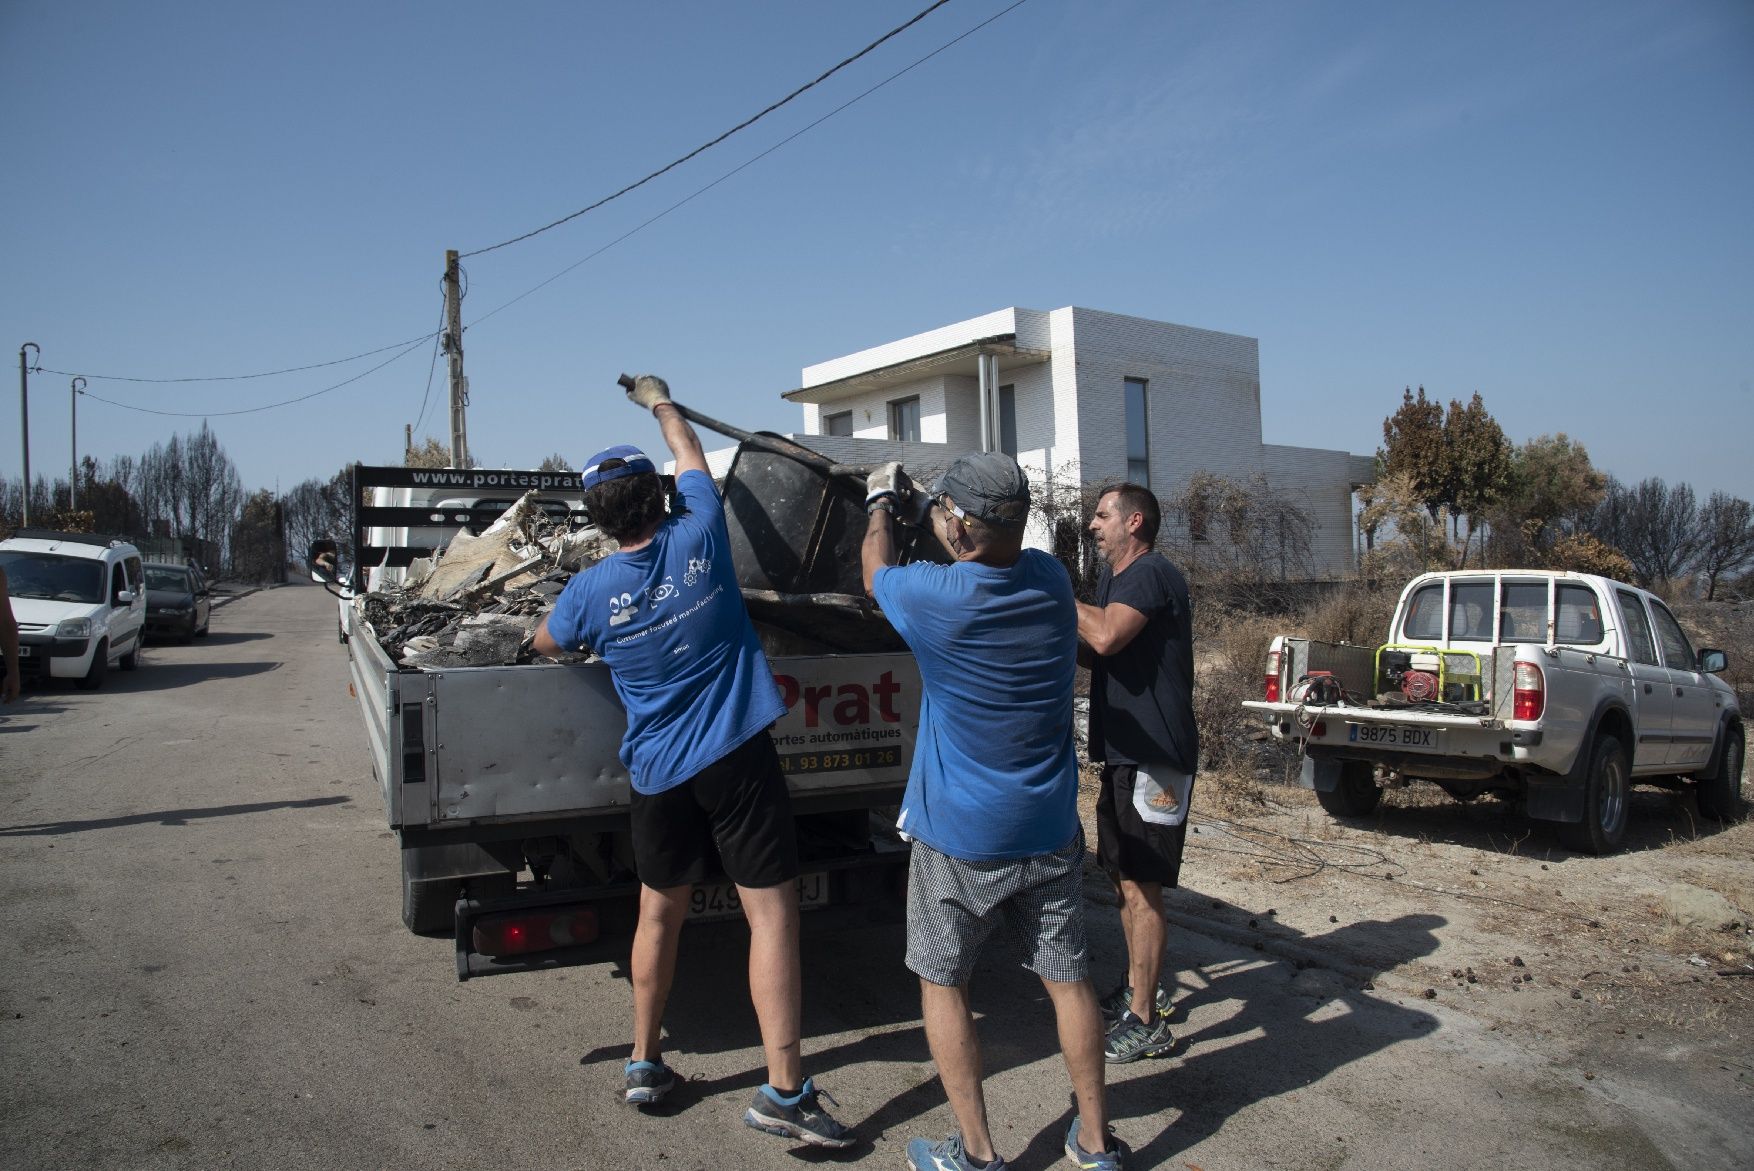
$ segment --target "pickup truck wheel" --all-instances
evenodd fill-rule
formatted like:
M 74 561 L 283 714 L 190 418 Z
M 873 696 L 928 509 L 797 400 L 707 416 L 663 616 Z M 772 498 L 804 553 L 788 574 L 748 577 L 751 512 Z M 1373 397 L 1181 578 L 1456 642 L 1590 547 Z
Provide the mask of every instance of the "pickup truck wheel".
M 1726 822 L 1736 821 L 1741 815 L 1742 782 L 1745 759 L 1744 733 L 1738 728 L 1728 728 L 1726 732 L 1719 766 L 1714 775 L 1697 781 L 1697 802 L 1702 815 Z
M 1338 817 L 1360 817 L 1370 814 L 1379 804 L 1382 790 L 1375 782 L 1371 765 L 1367 762 L 1350 761 L 1343 763 L 1338 784 L 1332 792 L 1317 791 L 1316 796 L 1323 809 L 1331 815 Z
M 402 920 L 408 929 L 417 934 L 447 934 L 454 930 L 456 901 L 461 888 L 461 879 L 411 879 L 405 863 L 402 873 Z
M 108 640 L 100 642 L 94 651 L 92 661 L 85 675 L 78 680 L 76 686 L 82 690 L 97 690 L 102 686 L 108 670 Z
M 1558 828 L 1562 842 L 1571 850 L 1599 855 L 1610 853 L 1618 847 L 1626 829 L 1631 782 L 1625 747 L 1616 736 L 1603 736 L 1593 746 L 1585 783 L 1585 806 L 1583 819 L 1576 823 L 1561 823 Z

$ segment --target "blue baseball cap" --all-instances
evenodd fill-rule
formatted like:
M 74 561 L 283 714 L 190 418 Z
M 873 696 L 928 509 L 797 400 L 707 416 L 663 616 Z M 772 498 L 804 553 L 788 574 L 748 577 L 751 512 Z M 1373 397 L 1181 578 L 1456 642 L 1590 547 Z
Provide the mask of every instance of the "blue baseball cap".
M 591 457 L 582 473 L 582 487 L 587 491 L 600 484 L 628 476 L 644 473 L 655 473 L 656 469 L 652 460 L 635 446 L 622 444 L 610 447 Z M 623 462 L 604 469 L 604 464 L 617 460 Z

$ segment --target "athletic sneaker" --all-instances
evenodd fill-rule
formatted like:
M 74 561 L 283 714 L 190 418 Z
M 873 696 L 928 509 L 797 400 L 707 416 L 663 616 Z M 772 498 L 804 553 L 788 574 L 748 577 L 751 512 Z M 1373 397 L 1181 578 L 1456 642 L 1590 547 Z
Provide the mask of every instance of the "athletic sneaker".
M 1112 1063 L 1126 1063 L 1146 1057 L 1164 1056 L 1170 1052 L 1174 1040 L 1166 1021 L 1160 1015 L 1152 1024 L 1147 1024 L 1128 1009 L 1107 1031 L 1105 1043 L 1105 1060 Z
M 909 1142 L 906 1153 L 910 1171 L 980 1171 L 983 1166 L 972 1161 L 964 1151 L 960 1135 L 952 1135 L 944 1140 L 934 1143 L 922 1138 L 913 1139 Z M 1009 1165 L 995 1153 L 994 1159 L 984 1166 L 984 1171 L 1009 1171 Z
M 796 1100 L 789 1104 L 781 1100 L 770 1085 L 765 1084 L 756 1091 L 754 1102 L 745 1113 L 744 1120 L 748 1126 L 769 1133 L 801 1140 L 807 1144 L 835 1148 L 851 1146 L 855 1140 L 851 1130 L 833 1119 L 819 1103 L 821 1096 L 838 1107 L 838 1103 L 825 1091 L 817 1089 L 812 1079 L 807 1078 Z
M 1121 1171 L 1123 1164 L 1123 1148 L 1119 1141 L 1111 1134 L 1104 1136 L 1110 1148 L 1098 1153 L 1085 1152 L 1079 1141 L 1080 1119 L 1074 1117 L 1066 1136 L 1065 1152 L 1069 1160 L 1084 1171 Z
M 673 1070 L 662 1062 L 637 1061 L 629 1060 L 624 1067 L 625 1081 L 625 1101 L 629 1104 L 641 1106 L 658 1104 L 676 1085 L 676 1076 Z
M 1102 997 L 1098 1003 L 1105 1023 L 1112 1025 L 1124 1012 L 1129 1010 L 1132 1002 L 1133 991 L 1130 985 L 1123 984 Z M 1171 1014 L 1171 1001 L 1167 991 L 1160 984 L 1156 990 L 1154 1005 L 1155 1016 L 1160 1019 L 1167 1019 Z

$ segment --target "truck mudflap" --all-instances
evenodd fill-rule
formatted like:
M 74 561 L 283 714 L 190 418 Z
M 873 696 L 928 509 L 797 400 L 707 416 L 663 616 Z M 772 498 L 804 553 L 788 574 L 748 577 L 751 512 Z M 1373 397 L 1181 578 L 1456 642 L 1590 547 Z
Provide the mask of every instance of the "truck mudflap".
M 531 890 L 494 898 L 459 897 L 456 904 L 454 940 L 458 981 L 491 975 L 542 970 L 625 958 L 637 920 L 640 883 L 630 881 L 587 887 Z M 909 849 L 902 843 L 884 840 L 865 853 L 835 858 L 804 858 L 801 879 L 813 882 L 812 896 L 802 908 L 801 930 L 805 932 L 901 921 L 905 897 Z M 691 914 L 689 923 L 741 918 L 739 913 L 712 903 Z M 698 885 L 697 892 L 713 890 L 727 882 L 721 874 Z

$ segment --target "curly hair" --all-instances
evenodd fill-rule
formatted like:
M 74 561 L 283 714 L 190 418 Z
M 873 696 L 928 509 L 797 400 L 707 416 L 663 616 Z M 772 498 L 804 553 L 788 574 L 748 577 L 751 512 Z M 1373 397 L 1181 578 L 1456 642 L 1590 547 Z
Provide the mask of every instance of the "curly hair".
M 593 522 L 599 530 L 618 542 L 624 542 L 639 537 L 667 515 L 662 481 L 655 472 L 642 472 L 598 484 L 584 493 L 585 506 Z M 622 464 L 622 460 L 607 460 L 603 465 L 606 470 Z

